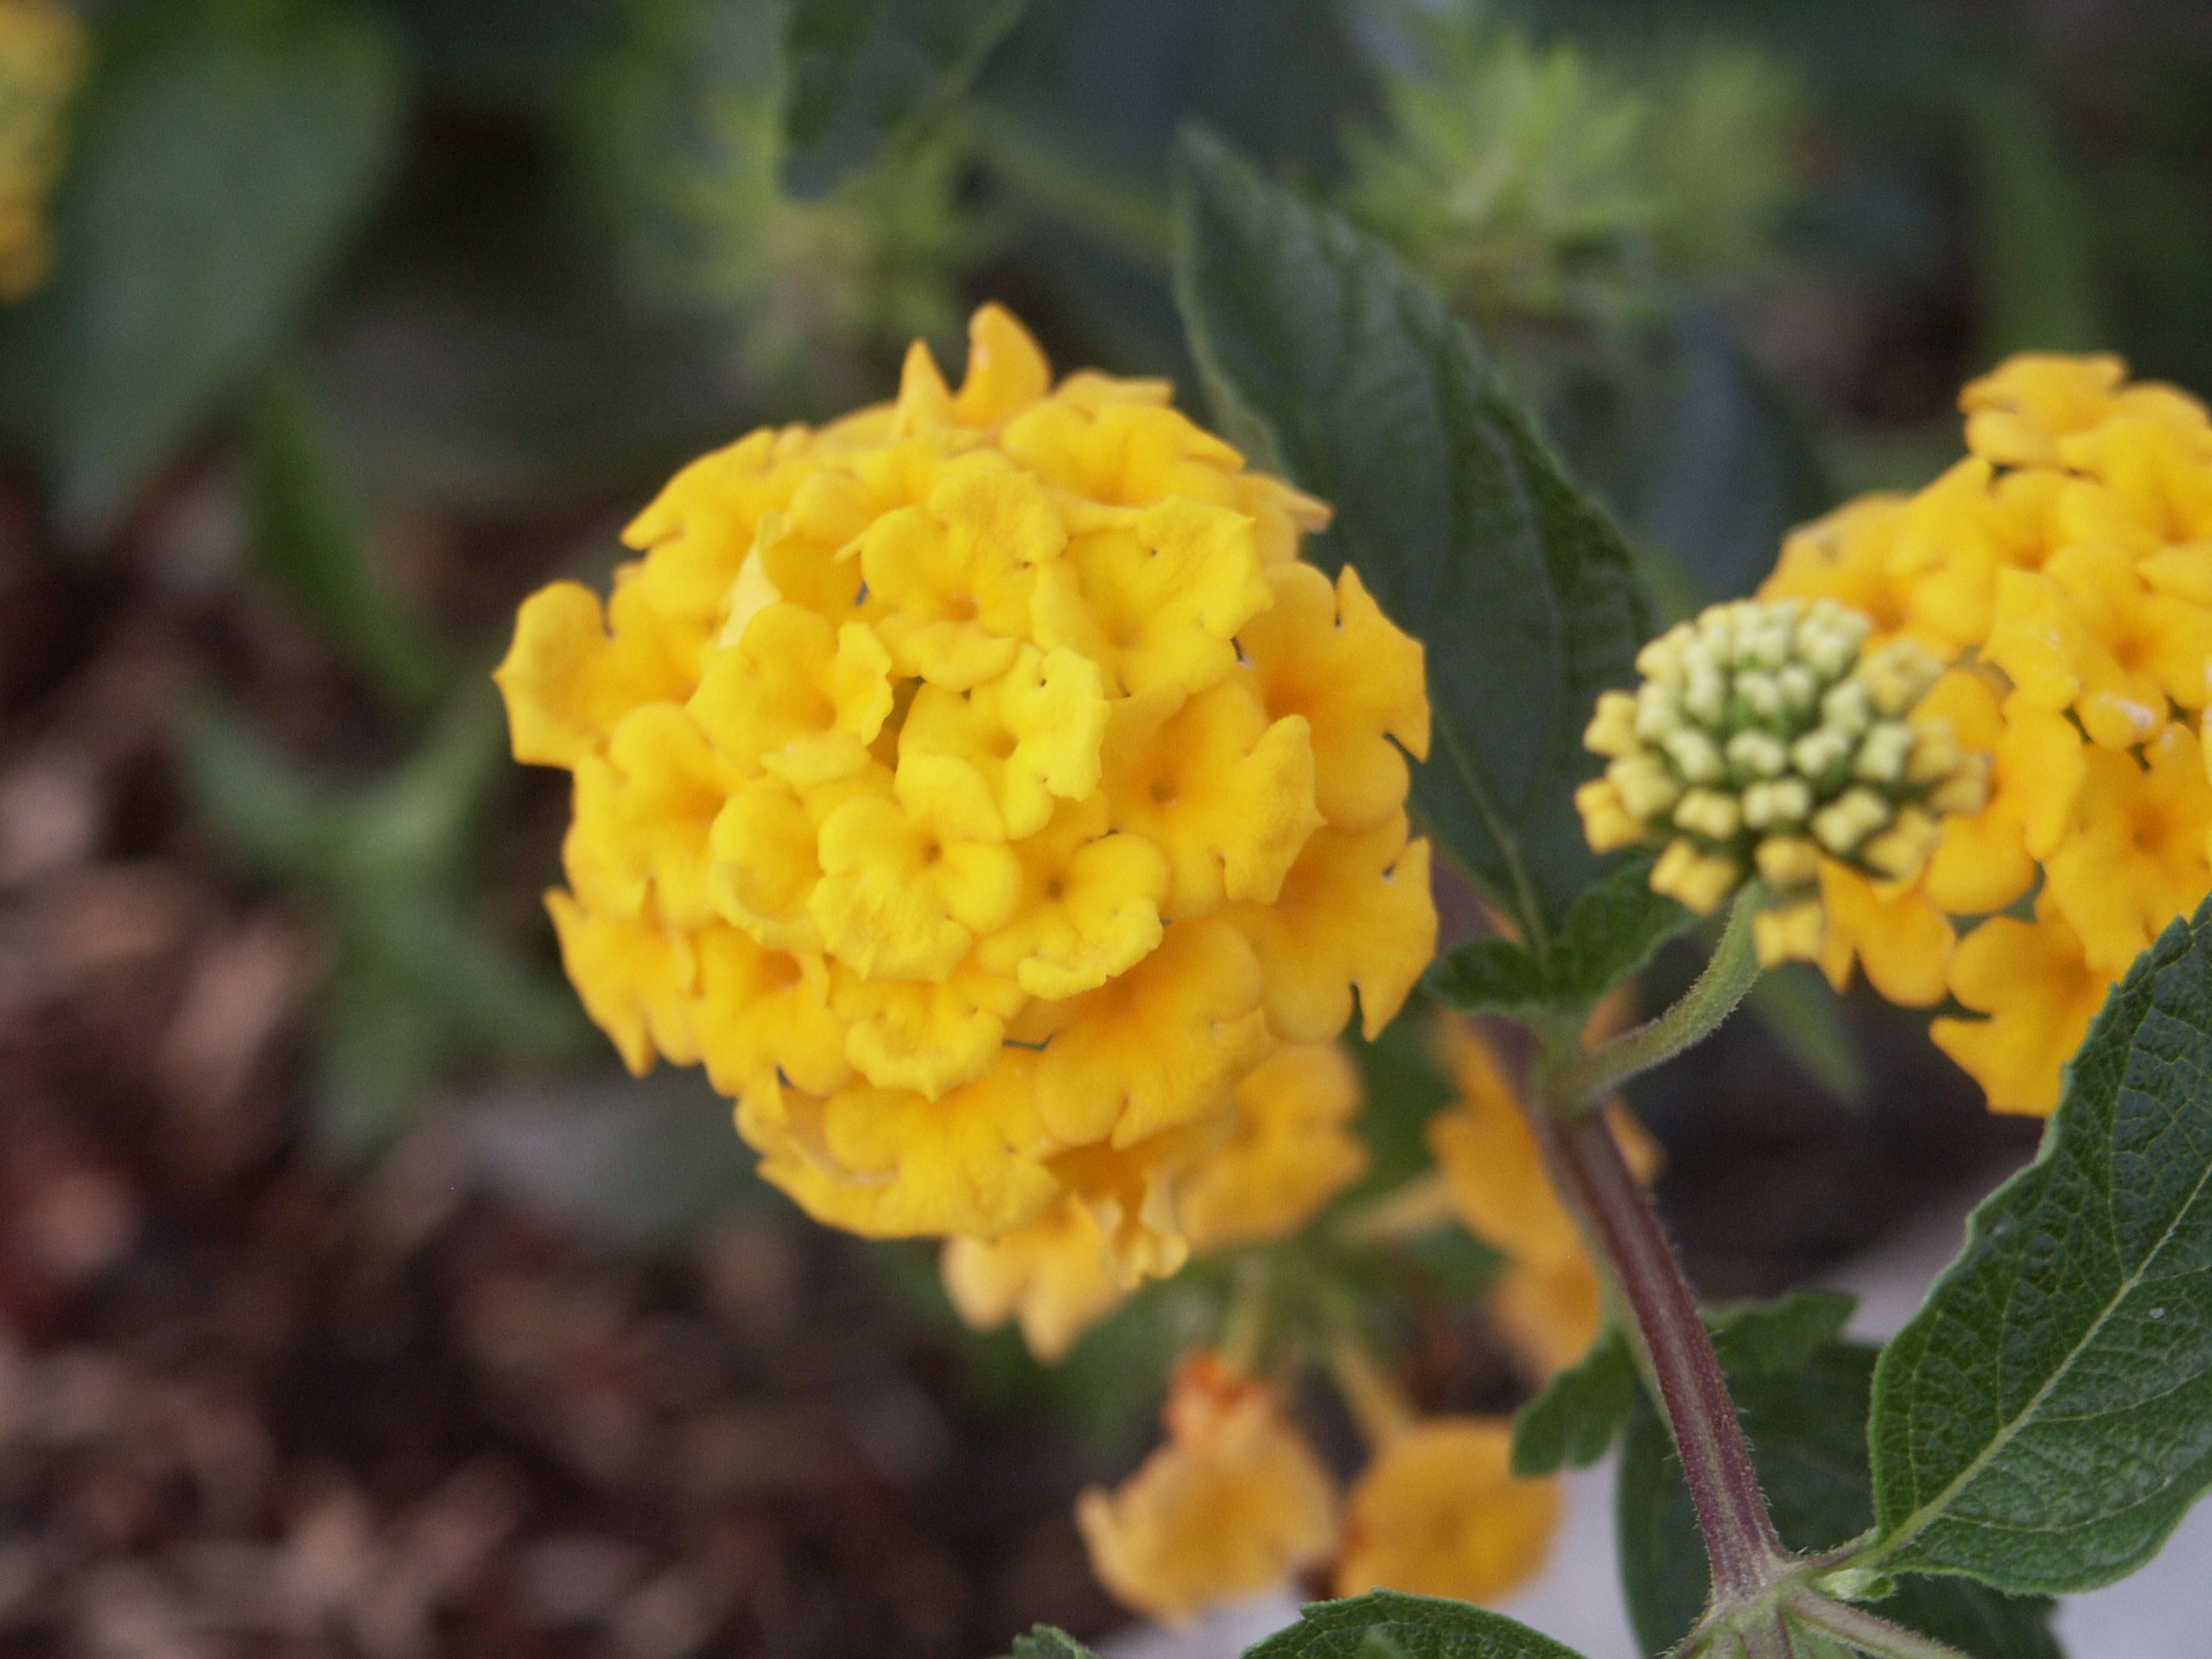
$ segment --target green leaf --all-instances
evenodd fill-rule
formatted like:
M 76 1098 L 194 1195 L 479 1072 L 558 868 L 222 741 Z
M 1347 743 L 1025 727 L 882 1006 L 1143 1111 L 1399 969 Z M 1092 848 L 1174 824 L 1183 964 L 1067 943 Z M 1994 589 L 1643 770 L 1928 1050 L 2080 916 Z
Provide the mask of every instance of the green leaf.
M 392 704 L 404 710 L 419 710 L 434 700 L 446 683 L 448 670 L 439 648 L 418 617 L 400 601 L 376 563 L 365 512 L 344 471 L 321 404 L 304 383 L 281 378 L 268 389 L 252 424 L 251 450 L 249 556 L 255 569 Z
M 2091 352 L 2107 347 L 2115 336 L 2101 289 L 2096 257 L 2101 226 L 2081 169 L 2037 89 L 2024 79 L 1999 79 L 1975 89 L 1961 100 L 1974 199 L 1975 258 L 1984 312 L 1977 345 L 1986 363 L 2019 351 Z
M 1351 1599 L 1311 1605 L 1302 1610 L 1299 1623 L 1249 1649 L 1243 1659 L 1383 1659 L 1383 1656 L 1402 1656 L 1404 1659 L 1577 1659 L 1571 1649 L 1505 1617 L 1461 1602 L 1382 1590 Z
M 811 198 L 825 195 L 883 149 L 964 88 L 990 50 L 1020 16 L 1025 0 L 789 0 L 784 42 L 785 60 L 784 184 L 792 194 Z
M 281 879 L 296 875 L 313 864 L 335 810 L 328 789 L 296 768 L 223 705 L 205 697 L 188 702 L 181 714 L 175 738 L 175 759 L 197 823 L 213 835 L 228 855 L 257 876 Z
M 2036 1161 L 1983 1203 L 1970 1222 L 1966 1248 L 1881 1357 L 1870 1429 L 1882 1533 L 1872 1554 L 1885 1566 L 1965 1573 L 2008 1589 L 2057 1592 L 2092 1589 L 2146 1562 L 2212 1479 L 2212 900 L 2170 926 L 2112 994 L 2069 1068 L 2062 1100 Z
M 1184 143 L 1179 174 L 1177 293 L 1192 344 L 1224 424 L 1255 456 L 1333 504 L 1337 518 L 1311 549 L 1324 567 L 1354 564 L 1387 613 L 1425 636 L 1434 721 L 1433 756 L 1415 774 L 1414 804 L 1443 844 L 1514 915 L 1539 962 L 1600 867 L 1585 842 L 1571 794 L 1597 767 L 1580 740 L 1599 691 L 1627 682 L 1650 615 L 1629 550 L 1604 512 L 1574 488 L 1497 378 L 1482 346 L 1434 289 L 1387 249 L 1338 218 L 1272 186 L 1211 140 L 1193 133 Z
M 1806 1288 L 1769 1301 L 1719 1304 L 1703 1309 L 1703 1319 L 1712 1332 L 1717 1354 L 1728 1374 L 1758 1376 L 1789 1371 L 1806 1363 L 1837 1339 L 1856 1308 L 1856 1298 L 1842 1292 Z
M 1097 1659 L 1092 1650 L 1055 1628 L 1039 1624 L 1029 1634 L 1016 1637 L 1007 1659 Z
M 1873 1515 L 1862 1424 L 1875 1360 L 1872 1349 L 1837 1344 L 1763 1375 L 1732 1368 L 1729 1379 L 1783 1541 L 1798 1551 L 1831 1548 L 1864 1532 Z M 1686 1485 L 1663 1422 L 1641 1395 L 1635 1402 L 1623 1453 L 1617 1496 L 1618 1545 L 1631 1622 L 1644 1652 L 1661 1656 L 1679 1642 L 1704 1611 L 1709 1590 L 1707 1564 Z M 1914 1576 L 1902 1579 L 1874 1610 L 1886 1618 L 1948 1643 L 1976 1659 L 2058 1659 L 2060 1650 L 2048 1630 L 2049 1601 L 2013 1598 L 1959 1579 Z
M 224 6 L 167 0 L 130 13 L 104 44 L 101 69 L 78 118 L 72 161 L 54 206 L 58 265 L 49 283 L 9 318 L 0 362 L 8 365 L 10 401 L 48 474 L 63 526 L 82 538 L 106 532 L 146 482 L 283 340 L 390 175 L 397 153 L 406 90 L 404 58 L 385 15 L 337 0 Z
M 1579 1365 L 1555 1376 L 1542 1392 L 1522 1406 L 1514 1420 L 1513 1471 L 1527 1478 L 1590 1465 L 1602 1458 L 1630 1414 L 1637 1383 L 1635 1364 L 1624 1337 L 1617 1328 L 1608 1330 Z M 1730 1373 L 1756 1376 L 1791 1370 L 1834 1341 L 1856 1307 L 1853 1297 L 1833 1291 L 1805 1289 L 1771 1301 L 1723 1304 L 1702 1310 L 1720 1357 Z
M 1636 1369 L 1626 1342 L 1618 1329 L 1607 1331 L 1578 1365 L 1554 1376 L 1541 1392 L 1522 1406 L 1514 1417 L 1511 1461 L 1513 1473 L 1525 1478 L 1550 1474 L 1567 1467 L 1585 1467 L 1598 1462 L 1610 1448 L 1633 1408 L 1637 1384 Z
M 480 847 L 487 789 L 505 776 L 496 698 L 474 683 L 455 697 L 415 753 L 385 775 L 359 785 L 322 778 L 283 757 L 220 706 L 203 702 L 188 710 L 177 735 L 178 764 L 196 817 L 251 873 L 290 889 L 326 932 L 331 968 L 316 1025 L 312 1133 L 321 1151 L 340 1163 L 357 1162 L 386 1148 L 410 1127 L 437 1083 L 461 1063 L 483 1058 L 556 1064 L 575 1058 L 586 1031 L 575 1000 L 564 983 L 500 940 L 474 913 L 467 868 Z
M 1762 973 L 1745 998 L 1745 1007 L 1806 1077 L 1842 1104 L 1856 1106 L 1865 1103 L 1872 1084 L 1845 1015 L 1841 1001 L 1811 964 L 1794 962 Z
M 1427 986 L 1440 1000 L 1463 1011 L 1498 1013 L 1522 1019 L 1581 1015 L 1622 981 L 1642 969 L 1663 941 L 1688 926 L 1694 918 L 1675 900 L 1650 890 L 1649 859 L 1637 857 L 1617 865 L 1573 902 L 1543 962 L 1516 943 L 1495 936 L 1471 941 L 1450 953 L 1430 969 Z

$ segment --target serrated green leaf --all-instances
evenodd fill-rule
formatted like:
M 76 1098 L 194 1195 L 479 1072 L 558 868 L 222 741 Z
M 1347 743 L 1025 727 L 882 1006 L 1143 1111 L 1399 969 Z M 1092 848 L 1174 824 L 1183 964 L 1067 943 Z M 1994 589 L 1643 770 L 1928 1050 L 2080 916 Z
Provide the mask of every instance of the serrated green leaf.
M 1559 995 L 1534 955 L 1513 940 L 1494 935 L 1471 940 L 1452 950 L 1430 967 L 1424 982 L 1430 993 L 1447 1006 L 1465 1013 L 1491 1013 L 1523 1020 L 1538 1019 L 1560 1010 L 1567 1000 Z
M 1346 1599 L 1310 1605 L 1302 1610 L 1299 1623 L 1249 1649 L 1243 1659 L 1375 1659 L 1376 1638 L 1392 1643 L 1405 1659 L 1576 1659 L 1573 1650 L 1503 1616 L 1465 1603 L 1384 1590 Z
M 1491 936 L 1461 945 L 1431 969 L 1427 982 L 1433 995 L 1461 1011 L 1497 1013 L 1524 1019 L 1581 1015 L 1618 983 L 1643 969 L 1664 941 L 1688 926 L 1694 918 L 1674 899 L 1652 891 L 1649 884 L 1650 861 L 1638 857 L 1618 864 L 1573 901 L 1544 962 L 1512 941 Z
M 1514 1471 L 1526 1478 L 1593 1464 L 1605 1453 L 1628 1419 L 1637 1385 L 1634 1361 L 1622 1332 L 1609 1329 L 1579 1365 L 1559 1375 L 1515 1415 L 1512 1453 Z M 1732 1375 L 1758 1376 L 1792 1369 L 1834 1340 L 1855 1309 L 1855 1299 L 1841 1293 L 1807 1289 L 1770 1301 L 1718 1305 L 1702 1311 L 1723 1363 Z
M 80 537 L 104 534 L 143 483 L 190 439 L 282 339 L 391 173 L 405 101 L 406 61 L 387 16 L 341 0 L 238 6 L 166 0 L 131 11 L 103 44 L 101 68 L 76 120 L 71 164 L 54 202 L 57 267 L 46 287 L 8 316 L 0 361 L 8 364 L 10 400 L 48 474 L 62 524 Z
M 1609 1450 L 1633 1407 L 1637 1383 L 1635 1366 L 1625 1340 L 1617 1330 L 1607 1331 L 1578 1365 L 1554 1376 L 1542 1391 L 1522 1406 L 1514 1417 L 1511 1453 L 1512 1471 L 1519 1477 L 1531 1478 L 1594 1465 Z
M 1976 1210 L 1964 1250 L 1882 1356 L 1870 1429 L 1882 1533 L 1872 1554 L 1885 1566 L 1969 1573 L 2011 1590 L 2065 1592 L 2109 1584 L 2146 1561 L 2212 1480 L 2212 900 L 2170 926 L 2112 994 L 2075 1057 L 2037 1159 Z
M 1187 329 L 1217 412 L 1234 440 L 1333 505 L 1337 518 L 1310 549 L 1325 568 L 1353 564 L 1389 615 L 1424 637 L 1435 724 L 1432 757 L 1415 774 L 1414 804 L 1441 843 L 1514 915 L 1539 961 L 1601 867 L 1582 836 L 1571 793 L 1596 767 L 1580 741 L 1599 691 L 1627 682 L 1650 615 L 1629 550 L 1603 511 L 1574 488 L 1498 380 L 1478 340 L 1433 288 L 1386 248 L 1335 216 L 1272 186 L 1209 138 L 1186 137 L 1179 167 L 1177 293 Z
M 1573 901 L 1547 966 L 1553 986 L 1586 1004 L 1595 1002 L 1620 982 L 1644 968 L 1662 944 L 1689 926 L 1695 918 L 1675 899 L 1651 890 L 1649 860 L 1638 856 L 1618 863 Z
M 1875 1360 L 1872 1349 L 1835 1344 L 1784 1369 L 1758 1376 L 1731 1371 L 1729 1382 L 1751 1443 L 1754 1460 L 1784 1544 L 1799 1550 L 1829 1549 L 1864 1532 L 1873 1513 L 1862 1424 Z M 1676 1644 L 1703 1612 L 1710 1587 L 1707 1565 L 1688 1494 L 1664 1424 L 1640 1395 L 1633 1405 L 1617 1488 L 1618 1547 L 1631 1621 L 1644 1652 L 1660 1656 Z M 1975 1659 L 2059 1659 L 2060 1649 L 2048 1630 L 2049 1601 L 2012 1597 L 1956 1578 L 1906 1577 L 1874 1609 L 1886 1618 L 1949 1643 Z
M 433 701 L 446 683 L 448 671 L 438 646 L 417 616 L 401 602 L 377 564 L 365 515 L 340 464 L 324 412 L 309 386 L 297 378 L 278 378 L 266 391 L 252 423 L 249 486 L 251 515 L 247 546 L 253 569 L 278 589 L 305 619 L 397 709 L 418 711 Z
M 959 92 L 1020 13 L 1025 0 L 789 0 L 785 28 L 785 78 L 782 175 L 785 188 L 801 198 L 823 196 L 870 161 L 881 149 Z

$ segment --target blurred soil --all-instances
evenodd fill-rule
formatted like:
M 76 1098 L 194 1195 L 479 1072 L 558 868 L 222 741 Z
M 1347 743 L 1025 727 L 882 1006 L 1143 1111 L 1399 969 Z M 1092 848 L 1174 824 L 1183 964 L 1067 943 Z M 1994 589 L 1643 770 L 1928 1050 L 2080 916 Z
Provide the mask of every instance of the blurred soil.
M 164 747 L 181 699 L 216 680 L 296 753 L 347 761 L 375 722 L 308 639 L 208 566 L 219 504 L 175 498 L 111 558 L 79 565 L 35 543 L 21 502 L 0 498 L 0 1654 L 137 1659 L 435 1656 L 980 1656 L 1039 1618 L 1096 1632 L 1112 1615 L 1090 1585 L 1067 1511 L 1081 1473 L 1069 1448 L 1038 1427 L 982 1421 L 963 1405 L 952 1357 L 894 1305 L 855 1244 L 759 1207 L 669 1263 L 616 1262 L 472 1186 L 449 1128 L 419 1130 L 364 1184 L 341 1184 L 318 1167 L 298 1137 L 302 1035 L 318 974 L 318 942 L 299 916 L 238 884 L 182 818 Z M 417 550 L 467 572 L 424 583 L 454 612 L 506 604 L 559 553 L 556 537 Z M 525 830 L 510 859 L 518 913 L 552 861 L 551 836 Z

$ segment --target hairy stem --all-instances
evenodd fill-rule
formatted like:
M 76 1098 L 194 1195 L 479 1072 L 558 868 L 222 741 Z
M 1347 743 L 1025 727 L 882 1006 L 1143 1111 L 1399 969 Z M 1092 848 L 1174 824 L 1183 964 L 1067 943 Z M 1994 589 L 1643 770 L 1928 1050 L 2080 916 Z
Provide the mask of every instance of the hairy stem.
M 1695 1300 L 1648 1198 L 1628 1167 L 1602 1116 L 1560 1116 L 1539 1097 L 1529 1117 L 1556 1185 L 1579 1216 L 1625 1300 L 1678 1451 L 1710 1561 L 1715 1596 L 1721 1602 L 1747 1599 L 1773 1584 L 1785 1559 L 1753 1467 L 1749 1447 Z M 1788 1649 L 1757 1643 L 1754 1651 L 1784 1653 Z
M 1966 1659 L 1959 1650 L 1938 1640 L 1899 1626 L 1864 1609 L 1835 1601 L 1808 1590 L 1787 1593 L 1783 1603 L 1788 1617 L 1796 1623 L 1821 1631 L 1876 1659 Z
M 1759 967 L 1753 938 L 1752 918 L 1765 899 L 1756 882 L 1739 893 L 1711 959 L 1686 994 L 1665 1012 L 1592 1052 L 1564 1062 L 1553 1075 L 1548 1090 L 1559 1111 L 1572 1117 L 1591 1112 L 1627 1080 L 1661 1064 L 1711 1034 L 1741 1002 L 1758 977 Z

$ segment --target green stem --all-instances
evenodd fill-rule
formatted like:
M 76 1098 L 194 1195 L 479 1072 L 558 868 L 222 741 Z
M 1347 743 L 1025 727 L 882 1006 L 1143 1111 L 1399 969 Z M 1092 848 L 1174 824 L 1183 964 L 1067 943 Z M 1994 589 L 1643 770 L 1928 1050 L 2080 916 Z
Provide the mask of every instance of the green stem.
M 1835 1601 L 1802 1589 L 1785 1595 L 1783 1605 L 1787 1616 L 1796 1623 L 1821 1631 L 1876 1659 L 1967 1659 L 1959 1649 L 1892 1623 L 1863 1609 Z
M 1681 1000 L 1654 1019 L 1626 1033 L 1595 1052 L 1566 1062 L 1554 1071 L 1549 1091 L 1565 1116 L 1580 1116 L 1593 1109 L 1629 1079 L 1658 1065 L 1711 1034 L 1744 1000 L 1761 971 L 1753 939 L 1752 918 L 1764 900 L 1764 892 L 1754 883 L 1738 895 L 1709 963 Z

